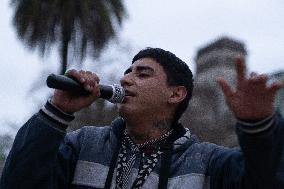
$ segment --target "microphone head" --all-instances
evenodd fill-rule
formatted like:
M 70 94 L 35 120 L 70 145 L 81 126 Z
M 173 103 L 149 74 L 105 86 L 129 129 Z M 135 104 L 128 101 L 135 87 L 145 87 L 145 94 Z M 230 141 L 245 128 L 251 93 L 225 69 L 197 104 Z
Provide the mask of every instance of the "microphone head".
M 115 84 L 110 86 L 113 88 L 113 93 L 112 97 L 108 99 L 109 102 L 114 103 L 122 103 L 123 100 L 125 96 L 125 92 L 122 86 Z

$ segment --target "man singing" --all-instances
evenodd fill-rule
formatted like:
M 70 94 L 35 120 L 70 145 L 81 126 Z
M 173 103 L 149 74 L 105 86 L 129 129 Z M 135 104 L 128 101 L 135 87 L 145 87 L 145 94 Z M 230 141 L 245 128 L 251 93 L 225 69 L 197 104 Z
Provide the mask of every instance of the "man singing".
M 78 80 L 90 94 L 86 95 L 77 95 L 70 92 L 55 90 L 54 94 L 42 109 L 36 114 L 19 130 L 5 165 L 0 185 L 1 189 L 82 189 L 102 188 L 107 189 L 113 188 L 118 189 L 164 189 L 168 188 L 187 189 L 269 189 L 281 187 L 279 183 L 283 183 L 284 177 L 277 175 L 282 156 L 284 129 L 284 122 L 279 114 L 274 109 L 274 98 L 277 91 L 283 84 L 276 82 L 267 85 L 268 75 L 253 73 L 247 77 L 243 60 L 240 56 L 236 58 L 237 85 L 235 89 L 231 88 L 225 80 L 220 78 L 218 82 L 224 94 L 227 103 L 237 119 L 236 129 L 241 149 L 230 149 L 212 144 L 200 142 L 185 128 L 179 123 L 179 119 L 186 109 L 192 93 L 193 88 L 192 73 L 186 64 L 172 53 L 158 48 L 148 48 L 139 52 L 133 59 L 132 64 L 125 72 L 120 82 L 125 91 L 126 95 L 122 103 L 118 105 L 119 117 L 108 126 L 102 127 L 87 126 L 73 132 L 66 133 L 67 124 L 74 119 L 74 113 L 91 104 L 100 96 L 98 76 L 93 72 L 72 70 L 67 73 Z

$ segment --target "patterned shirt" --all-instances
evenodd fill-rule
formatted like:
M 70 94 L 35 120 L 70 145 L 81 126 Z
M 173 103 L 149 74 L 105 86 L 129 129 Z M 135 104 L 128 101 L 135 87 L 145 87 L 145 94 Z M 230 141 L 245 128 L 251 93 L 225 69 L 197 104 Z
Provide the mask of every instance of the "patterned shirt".
M 116 189 L 126 189 L 130 183 L 128 183 L 129 179 L 130 173 L 136 161 L 140 160 L 137 158 L 141 155 L 137 177 L 132 185 L 131 189 L 140 189 L 149 175 L 157 164 L 158 160 L 163 152 L 160 150 L 161 144 L 163 144 L 172 132 L 172 130 L 166 133 L 159 138 L 148 141 L 142 144 L 135 144 L 125 130 L 124 135 L 122 142 L 122 145 L 120 149 L 117 162 L 116 185 Z M 130 155 L 128 151 L 127 148 L 130 148 Z

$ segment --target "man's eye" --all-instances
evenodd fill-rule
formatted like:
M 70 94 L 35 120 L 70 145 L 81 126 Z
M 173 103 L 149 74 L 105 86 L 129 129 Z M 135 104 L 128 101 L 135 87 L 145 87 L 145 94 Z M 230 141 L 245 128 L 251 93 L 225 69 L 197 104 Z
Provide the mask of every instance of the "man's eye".
M 149 75 L 145 73 L 139 73 L 138 76 L 141 77 L 148 77 Z

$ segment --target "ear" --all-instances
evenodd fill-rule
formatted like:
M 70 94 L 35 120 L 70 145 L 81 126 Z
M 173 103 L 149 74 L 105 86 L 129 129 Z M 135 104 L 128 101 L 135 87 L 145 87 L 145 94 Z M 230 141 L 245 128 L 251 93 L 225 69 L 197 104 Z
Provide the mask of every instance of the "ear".
M 176 86 L 172 87 L 172 89 L 171 94 L 168 100 L 169 103 L 172 104 L 177 104 L 181 102 L 183 100 L 184 100 L 187 94 L 187 91 L 185 87 L 183 86 Z

